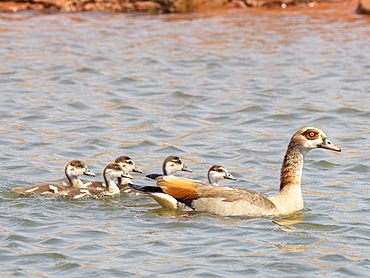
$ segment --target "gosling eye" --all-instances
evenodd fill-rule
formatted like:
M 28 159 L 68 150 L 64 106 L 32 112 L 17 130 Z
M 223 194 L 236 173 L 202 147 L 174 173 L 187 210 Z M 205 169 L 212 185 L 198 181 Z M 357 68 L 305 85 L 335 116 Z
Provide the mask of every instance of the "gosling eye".
M 126 162 L 131 165 L 134 163 L 131 161 Z
M 221 169 L 216 170 L 220 173 L 224 171 Z

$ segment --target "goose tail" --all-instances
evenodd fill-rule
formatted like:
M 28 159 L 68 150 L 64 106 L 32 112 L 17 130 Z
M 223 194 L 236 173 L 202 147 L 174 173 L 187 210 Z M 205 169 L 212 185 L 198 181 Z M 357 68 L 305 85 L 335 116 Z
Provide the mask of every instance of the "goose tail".
M 160 187 L 154 186 L 145 186 L 133 184 L 128 184 L 129 187 L 133 189 L 147 193 L 163 193 L 162 189 Z

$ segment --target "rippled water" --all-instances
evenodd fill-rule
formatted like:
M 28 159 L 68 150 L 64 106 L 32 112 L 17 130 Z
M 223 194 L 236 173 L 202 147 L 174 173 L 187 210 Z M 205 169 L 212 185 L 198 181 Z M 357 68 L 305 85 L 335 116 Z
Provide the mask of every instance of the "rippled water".
M 368 277 L 370 265 L 370 235 L 369 228 L 370 200 L 368 190 L 369 163 L 370 73 L 370 19 L 347 11 L 301 9 L 297 11 L 256 10 L 243 13 L 168 15 L 157 16 L 97 13 L 67 14 L 42 14 L 30 12 L 0 15 L 0 91 L 1 95 L 0 126 L 0 177 L 1 227 L 0 272 L 7 277 L 219 277 L 301 277 L 305 275 L 333 277 Z M 123 196 L 101 200 L 85 200 L 69 201 L 45 199 L 39 196 L 20 196 L 9 191 L 14 187 L 52 181 L 61 182 L 64 164 L 72 158 L 81 158 L 95 172 L 100 172 L 104 165 L 120 155 L 130 155 L 146 173 L 135 175 L 135 184 L 151 184 L 143 174 L 160 172 L 162 160 L 169 155 L 180 155 L 194 172 L 181 175 L 204 180 L 209 166 L 215 163 L 225 165 L 239 181 L 224 183 L 272 194 L 277 192 L 280 166 L 288 142 L 292 134 L 303 124 L 321 128 L 344 151 L 338 154 L 323 150 L 311 151 L 306 159 L 302 181 L 306 208 L 303 212 L 281 220 L 220 217 L 203 214 L 182 215 L 159 207 L 153 200 L 145 196 Z

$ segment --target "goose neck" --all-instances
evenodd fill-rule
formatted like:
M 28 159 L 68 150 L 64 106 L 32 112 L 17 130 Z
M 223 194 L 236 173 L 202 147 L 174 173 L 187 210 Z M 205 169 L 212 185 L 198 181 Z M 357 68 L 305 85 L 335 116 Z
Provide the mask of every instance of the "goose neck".
M 300 185 L 301 183 L 302 172 L 305 153 L 300 149 L 296 146 L 290 144 L 285 155 L 282 165 L 281 169 L 280 184 L 280 190 L 289 185 Z
M 285 214 L 293 212 L 299 210 L 303 209 L 304 205 L 302 193 L 301 188 L 301 182 L 303 163 L 306 152 L 298 147 L 298 145 L 290 144 L 285 155 L 282 165 L 281 169 L 280 188 L 279 192 L 274 196 L 270 197 L 270 200 L 274 203 L 280 214 Z
M 71 183 L 72 187 L 77 188 L 84 188 L 86 187 L 81 180 L 80 181 L 78 177 L 74 177 L 71 181 Z
M 212 176 L 208 175 L 208 179 L 209 183 L 215 186 L 219 186 L 218 181 L 214 178 Z
M 117 179 L 117 185 L 126 185 L 131 183 L 131 179 L 127 178 L 119 177 Z
M 107 177 L 107 175 L 104 175 L 104 180 L 107 187 L 107 191 L 110 193 L 115 194 L 115 193 L 119 193 L 120 191 L 118 187 L 114 181 L 111 177 Z
M 66 177 L 68 185 L 69 186 L 75 188 L 84 188 L 86 187 L 83 183 L 77 176 L 73 175 L 72 175 L 66 171 Z
M 209 183 L 216 186 L 218 185 L 216 179 L 214 179 L 214 178 L 211 174 L 209 170 L 207 174 L 208 181 Z
M 162 170 L 164 175 L 167 176 L 171 176 L 177 171 L 173 171 L 171 167 L 167 165 L 164 165 Z

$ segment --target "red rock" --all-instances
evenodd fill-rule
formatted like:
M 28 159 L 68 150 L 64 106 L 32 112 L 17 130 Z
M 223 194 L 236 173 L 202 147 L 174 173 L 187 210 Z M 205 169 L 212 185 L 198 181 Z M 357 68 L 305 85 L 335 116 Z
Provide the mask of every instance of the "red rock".
M 132 3 L 135 10 L 136 11 L 141 12 L 158 13 L 162 11 L 162 8 L 160 4 L 156 2 L 152 1 L 136 1 Z
M 359 3 L 357 10 L 357 13 L 364 14 L 369 14 L 370 16 L 370 0 L 360 0 Z
M 165 13 L 184 13 L 198 11 L 208 11 L 223 8 L 233 8 L 244 9 L 252 7 L 279 7 L 294 6 L 302 4 L 307 4 L 307 0 L 16 0 L 10 1 L 4 0 L 0 0 L 0 11 L 7 12 L 13 12 L 30 9 L 37 10 L 56 10 L 72 12 L 91 11 L 127 12 Z M 360 0 L 360 4 L 357 11 L 360 13 L 370 13 L 370 0 Z M 336 4 L 337 0 L 329 0 L 329 3 Z M 351 2 L 355 0 L 347 0 L 343 3 Z

